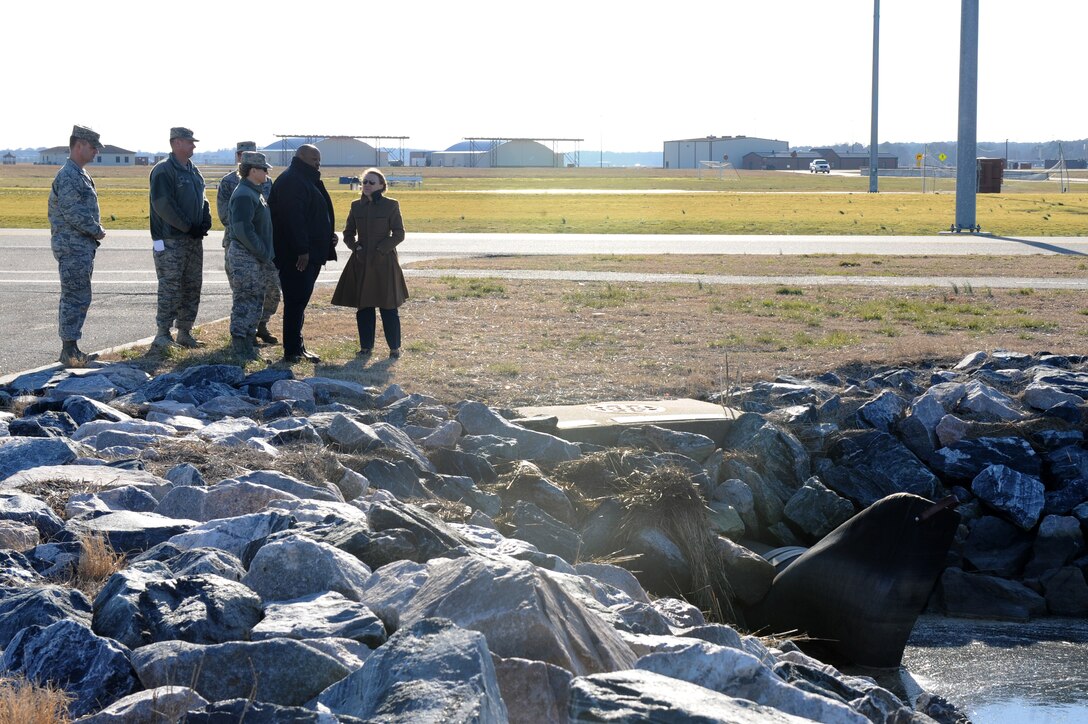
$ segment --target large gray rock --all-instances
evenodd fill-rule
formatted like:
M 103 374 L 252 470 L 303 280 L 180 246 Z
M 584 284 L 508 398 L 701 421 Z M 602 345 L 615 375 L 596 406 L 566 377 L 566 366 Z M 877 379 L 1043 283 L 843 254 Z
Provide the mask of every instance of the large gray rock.
M 787 502 L 784 509 L 785 517 L 814 541 L 818 540 L 853 516 L 855 511 L 852 503 L 824 486 L 817 477 L 813 476 L 807 480 Z
M 274 533 L 293 527 L 294 521 L 291 517 L 275 511 L 259 513 L 212 521 L 198 525 L 187 532 L 173 536 L 169 542 L 181 549 L 204 548 L 219 548 L 241 559 L 248 547 Z
M 1004 620 L 1023 621 L 1046 613 L 1046 601 L 1042 596 L 1021 583 L 987 575 L 967 573 L 957 568 L 948 568 L 943 573 L 938 585 L 938 592 L 947 615 L 975 618 L 991 618 Z
M 1018 576 L 1031 553 L 1033 538 L 1019 527 L 998 517 L 986 515 L 970 523 L 970 531 L 963 545 L 962 553 L 965 561 L 978 572 L 1006 578 L 1012 578 Z
M 252 629 L 262 618 L 261 600 L 253 591 L 240 583 L 214 575 L 197 575 L 161 580 L 150 580 L 139 590 L 130 590 L 116 593 L 129 598 L 123 606 L 99 596 L 95 602 L 96 610 L 127 608 L 134 621 L 122 623 L 122 630 L 114 631 L 107 628 L 107 622 L 117 622 L 117 617 L 96 616 L 95 632 L 117 640 L 133 648 L 160 641 L 177 640 L 200 644 L 211 644 L 248 639 Z M 132 635 L 138 631 L 138 641 Z
M 954 444 L 936 450 L 931 461 L 933 467 L 943 478 L 955 482 L 968 482 L 990 465 L 1004 465 L 1026 475 L 1039 477 L 1041 472 L 1041 461 L 1027 440 L 1022 437 L 991 437 L 965 438 Z
M 722 563 L 725 575 L 735 600 L 745 605 L 753 605 L 762 600 L 770 589 L 776 572 L 773 565 L 760 555 L 726 538 L 718 537 L 715 542 L 719 559 Z
M 720 646 L 704 641 L 693 640 L 687 649 L 666 651 L 648 654 L 637 661 L 635 667 L 700 686 L 730 696 L 764 705 L 781 712 L 828 724 L 865 724 L 869 720 L 840 701 L 804 691 L 785 682 L 753 655 L 737 649 Z
M 511 703 L 507 708 L 510 724 L 538 724 L 542 722 L 553 724 L 564 724 L 569 721 L 568 712 L 572 674 L 561 667 L 544 662 L 518 658 L 505 658 L 493 656 L 498 685 L 504 702 Z
M 45 627 L 31 626 L 20 631 L 4 650 L 3 665 L 5 672 L 14 675 L 21 675 L 39 684 L 50 683 L 62 689 L 74 698 L 67 708 L 70 714 L 77 717 L 96 711 L 133 692 L 138 684 L 129 660 L 129 651 L 118 643 L 95 635 L 86 624 L 79 621 L 64 620 Z
M 557 463 L 577 459 L 581 454 L 580 447 L 550 434 L 532 431 L 509 422 L 481 402 L 467 402 L 461 405 L 457 415 L 457 420 L 468 435 L 493 435 L 517 440 L 518 456 L 522 459 L 547 463 Z
M 1045 489 L 1043 483 L 1036 477 L 1024 474 L 1004 465 L 989 465 L 972 480 L 971 491 L 989 507 L 1002 513 L 1023 530 L 1030 530 L 1038 521 L 1045 504 Z
M 73 518 L 84 513 L 98 513 L 123 511 L 138 512 L 151 512 L 157 507 L 158 503 L 154 496 L 142 488 L 134 486 L 125 486 L 102 490 L 97 493 L 77 493 L 70 495 L 65 505 L 65 513 L 67 518 Z
M 1082 553 L 1085 548 L 1084 536 L 1078 519 L 1072 516 L 1047 515 L 1041 522 L 1035 539 L 1031 558 L 1028 562 L 1023 573 L 1025 578 L 1042 578 L 1064 566 Z
M 288 493 L 301 499 L 343 502 L 344 498 L 337 487 L 331 483 L 311 484 L 275 470 L 256 470 L 234 478 L 239 482 L 259 484 Z
M 16 551 L 20 552 L 29 550 L 38 544 L 40 540 L 40 534 L 37 528 L 31 524 L 8 520 L 0 520 L 0 549 Z
M 184 686 L 165 686 L 134 693 L 119 699 L 97 713 L 79 719 L 80 724 L 132 724 L 137 721 L 143 724 L 174 724 L 180 721 L 186 721 L 186 713 L 203 707 L 209 703 L 192 689 Z
M 414 575 L 376 575 L 368 585 L 363 600 L 384 618 L 387 612 L 395 612 L 404 627 L 431 616 L 447 618 L 460 625 L 482 632 L 487 638 L 489 650 L 500 656 L 525 658 L 550 662 L 575 673 L 608 671 L 631 666 L 634 655 L 617 632 L 607 625 L 589 587 L 580 577 L 547 571 L 529 563 L 508 559 L 465 558 L 436 560 Z
M 43 539 L 50 540 L 59 534 L 64 528 L 64 521 L 41 499 L 16 491 L 6 490 L 0 492 L 0 520 L 22 523 L 34 526 Z
M 1024 415 L 1018 408 L 1016 401 L 996 389 L 977 380 L 971 380 L 965 384 L 966 393 L 959 406 L 971 412 L 973 419 L 985 421 L 1013 421 L 1022 419 Z
M 253 628 L 252 639 L 284 638 L 303 639 L 336 637 L 356 640 L 372 648 L 376 648 L 386 641 L 386 632 L 382 621 L 364 604 L 349 600 L 339 593 L 331 592 L 310 595 L 292 600 L 269 604 L 265 609 L 263 620 Z
M 700 686 L 649 671 L 629 670 L 575 678 L 571 683 L 570 721 L 695 722 L 702 724 L 798 724 L 812 720 L 788 714 L 742 699 L 725 695 Z
M 243 698 L 289 706 L 301 706 L 349 673 L 350 669 L 332 657 L 300 641 L 280 638 L 264 641 L 200 645 L 177 641 L 152 643 L 132 653 L 132 663 L 145 689 L 171 685 L 190 686 L 208 701 Z
M 330 545 L 298 536 L 292 536 L 268 543 L 261 548 L 251 562 L 243 583 L 258 593 L 265 602 L 291 600 L 317 593 L 335 591 L 354 601 L 361 601 L 366 582 L 371 573 L 370 569 L 357 558 Z
M 662 452 L 671 452 L 685 455 L 702 463 L 717 447 L 715 441 L 706 435 L 672 430 L 654 425 L 627 427 L 620 434 L 616 444 L 620 446 L 642 448 Z
M 338 413 L 332 419 L 326 431 L 327 438 L 345 452 L 364 452 L 382 445 L 381 440 L 370 425 L 355 420 L 343 414 Z
M 177 486 L 165 496 L 156 510 L 158 514 L 169 517 L 189 519 L 200 522 L 236 517 L 259 512 L 272 501 L 298 499 L 296 495 L 261 484 L 228 481 L 208 487 L 186 486 Z
M 436 497 L 422 482 L 419 470 L 406 460 L 400 460 L 392 462 L 379 458 L 375 458 L 367 463 L 361 472 L 374 487 L 390 492 L 398 499 L 410 499 L 415 498 L 430 499 Z
M 879 430 L 883 432 L 890 433 L 896 422 L 902 418 L 909 405 L 908 401 L 891 390 L 884 390 L 875 398 L 860 406 L 855 414 L 859 424 Z
M 24 628 L 32 626 L 44 628 L 58 621 L 67 620 L 80 621 L 89 624 L 91 620 L 91 604 L 80 591 L 47 584 L 47 586 L 21 588 L 4 590 L 0 596 L 0 649 L 6 648 L 14 636 Z
M 441 619 L 423 619 L 395 634 L 369 657 L 362 667 L 320 694 L 318 701 L 336 714 L 356 716 L 371 721 L 410 724 L 422 721 L 467 721 L 496 724 L 508 721 L 508 714 L 500 692 L 492 659 L 484 636 Z
M 1088 399 L 1088 373 L 1067 371 L 1045 366 L 1041 366 L 1034 369 L 1032 380 L 1034 384 L 1040 384 L 1053 386 L 1066 393 L 1078 396 L 1082 399 Z
M 572 563 L 577 561 L 582 541 L 580 535 L 567 525 L 553 517 L 532 502 L 519 501 L 514 504 L 510 517 L 510 523 L 514 528 L 513 537 L 529 542 L 544 552 L 559 556 L 568 562 Z
M 21 471 L 41 466 L 52 465 L 64 465 L 75 459 L 79 453 L 77 447 L 66 439 L 59 438 L 4 437 L 0 439 L 0 482 Z
M 499 489 L 499 493 L 507 507 L 512 507 L 517 501 L 526 501 L 534 504 L 556 519 L 568 525 L 573 522 L 575 514 L 574 507 L 565 491 L 547 478 L 536 464 L 525 461 L 519 461 L 505 486 Z
M 16 473 L 0 484 L 0 488 L 9 489 L 23 489 L 30 487 L 54 486 L 68 488 L 84 487 L 89 490 L 94 491 L 118 487 L 132 486 L 145 490 L 159 500 L 173 486 L 170 481 L 141 470 L 134 470 L 102 465 L 73 465 L 46 465 Z
M 416 445 L 408 435 L 398 428 L 383 422 L 379 422 L 372 425 L 372 430 L 386 448 L 396 451 L 421 471 L 432 473 L 437 472 L 430 461 Z
M 80 518 L 69 521 L 67 529 L 77 535 L 93 534 L 105 537 L 112 549 L 122 553 L 142 552 L 179 534 L 185 533 L 198 524 L 196 520 L 169 517 L 153 513 L 142 513 L 127 511 L 116 511 L 94 518 Z
M 1088 582 L 1082 569 L 1075 566 L 1065 566 L 1053 572 L 1043 579 L 1043 583 L 1048 610 L 1051 615 L 1061 616 L 1082 617 L 1088 614 Z
M 1078 395 L 1063 391 L 1059 388 L 1053 385 L 1037 382 L 1033 382 L 1024 389 L 1022 396 L 1023 402 L 1034 409 L 1046 411 L 1062 403 L 1076 405 L 1082 405 L 1084 400 Z
M 745 413 L 735 420 L 722 444 L 724 450 L 751 455 L 758 463 L 760 473 L 785 485 L 791 492 L 782 498 L 783 503 L 810 475 L 811 461 L 808 453 L 798 439 L 793 434 L 753 413 Z M 742 476 L 732 476 L 742 479 L 751 486 L 751 482 Z
M 178 431 L 174 427 L 160 423 L 152 422 L 140 419 L 130 419 L 121 421 L 98 420 L 90 421 L 81 425 L 72 437 L 73 440 L 90 442 L 100 434 L 107 432 L 118 432 L 131 433 L 137 435 L 149 435 L 157 437 L 168 437 L 174 435 Z

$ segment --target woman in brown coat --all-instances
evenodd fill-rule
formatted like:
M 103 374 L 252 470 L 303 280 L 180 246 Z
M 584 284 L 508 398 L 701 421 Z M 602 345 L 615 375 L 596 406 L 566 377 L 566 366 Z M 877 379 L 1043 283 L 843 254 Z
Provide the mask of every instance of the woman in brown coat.
M 358 356 L 367 357 L 371 354 L 375 336 L 375 306 L 380 310 L 384 335 L 390 350 L 390 358 L 395 359 L 400 356 L 401 336 L 398 308 L 408 299 L 408 292 L 395 247 L 404 240 L 405 234 L 399 204 L 395 199 L 385 197 L 386 179 L 379 169 L 369 168 L 362 177 L 362 197 L 352 203 L 343 234 L 345 245 L 352 251 L 332 297 L 332 305 L 355 307 L 361 348 Z

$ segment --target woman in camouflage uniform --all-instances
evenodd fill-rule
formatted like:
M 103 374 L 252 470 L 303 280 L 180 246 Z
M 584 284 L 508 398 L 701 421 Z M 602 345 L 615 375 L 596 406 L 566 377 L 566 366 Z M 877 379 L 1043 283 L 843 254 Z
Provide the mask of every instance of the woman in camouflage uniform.
M 271 214 L 261 189 L 271 168 L 262 152 L 243 152 L 239 170 L 241 180 L 230 199 L 227 258 L 231 269 L 232 304 L 230 328 L 234 353 L 243 360 L 261 359 L 255 347 L 255 331 L 262 312 L 267 281 L 274 272 L 274 255 Z

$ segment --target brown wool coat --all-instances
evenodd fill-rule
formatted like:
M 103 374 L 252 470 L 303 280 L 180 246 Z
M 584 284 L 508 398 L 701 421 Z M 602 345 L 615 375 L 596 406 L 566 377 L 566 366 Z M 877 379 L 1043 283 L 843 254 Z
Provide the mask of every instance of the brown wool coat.
M 396 200 L 382 196 L 373 201 L 364 196 L 352 203 L 343 234 L 343 240 L 352 253 L 345 266 L 331 300 L 334 305 L 358 308 L 376 307 L 388 309 L 399 307 L 408 299 L 408 292 L 395 247 L 404 240 L 405 234 L 399 204 Z

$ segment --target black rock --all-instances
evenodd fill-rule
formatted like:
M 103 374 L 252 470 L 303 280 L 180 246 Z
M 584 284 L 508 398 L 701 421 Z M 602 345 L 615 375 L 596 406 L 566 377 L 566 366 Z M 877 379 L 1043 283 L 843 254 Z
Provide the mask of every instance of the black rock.
M 965 542 L 962 553 L 964 558 L 977 572 L 1007 578 L 1011 578 L 1018 575 L 1027 561 L 1032 549 L 1032 537 L 1015 525 L 994 516 L 983 516 L 971 524 L 969 534 Z
M 542 551 L 560 556 L 569 563 L 577 562 L 582 540 L 578 533 L 531 502 L 519 500 L 513 507 L 510 521 L 515 529 L 513 537 L 529 542 Z
M 39 437 L 51 437 L 70 438 L 78 427 L 75 421 L 65 412 L 47 411 L 31 417 L 18 418 L 10 420 L 8 424 L 10 436 Z
M 1041 460 L 1035 453 L 1028 441 L 1019 437 L 980 437 L 973 439 L 963 439 L 952 445 L 938 449 L 935 453 L 932 463 L 934 469 L 947 480 L 958 482 L 970 481 L 990 465 L 1003 465 L 1026 475 L 1040 477 L 1041 471 Z
M 421 483 L 420 472 L 412 464 L 405 460 L 399 460 L 393 463 L 380 458 L 376 458 L 367 463 L 361 472 L 371 483 L 374 487 L 388 491 L 401 500 L 409 498 L 421 499 L 433 499 L 434 495 Z
M 367 519 L 371 530 L 378 533 L 391 529 L 405 529 L 412 532 L 418 542 L 417 560 L 421 562 L 437 557 L 458 558 L 466 553 L 466 544 L 455 531 L 439 519 L 416 506 L 409 505 L 396 500 L 392 500 L 373 504 L 369 509 Z
M 119 411 L 107 405 L 87 397 L 78 395 L 67 396 L 63 401 L 63 408 L 78 426 L 92 420 L 99 419 L 114 421 L 124 420 L 127 416 Z
M 116 642 L 95 635 L 85 623 L 66 619 L 44 627 L 33 625 L 21 630 L 4 650 L 3 665 L 7 673 L 24 675 L 29 680 L 40 684 L 53 683 L 74 698 L 67 708 L 70 715 L 78 717 L 101 709 L 138 689 L 139 683 L 129 659 L 130 651 Z
M 276 381 L 294 379 L 293 371 L 289 368 L 283 367 L 267 367 L 267 368 L 257 371 L 245 376 L 238 384 L 238 386 L 254 386 L 271 387 Z
M 1045 598 L 1021 583 L 987 575 L 967 573 L 958 568 L 949 568 L 942 574 L 938 587 L 938 594 L 946 613 L 951 616 L 1022 621 L 1045 614 L 1046 610 Z
M 499 477 L 486 458 L 481 455 L 452 449 L 441 448 L 430 452 L 428 456 L 431 462 L 440 473 L 451 475 L 463 475 L 475 480 L 478 484 L 495 482 Z
M 0 648 L 6 648 L 14 636 L 22 629 L 31 626 L 46 627 L 58 621 L 67 620 L 82 621 L 89 625 L 91 620 L 91 604 L 80 591 L 51 585 L 26 588 L 0 588 Z
M 931 499 L 936 496 L 939 486 L 936 476 L 904 445 L 891 435 L 877 430 L 865 431 L 846 431 L 828 447 L 828 456 L 835 465 L 823 473 L 823 482 L 830 489 L 864 507 L 895 492 L 907 492 Z

